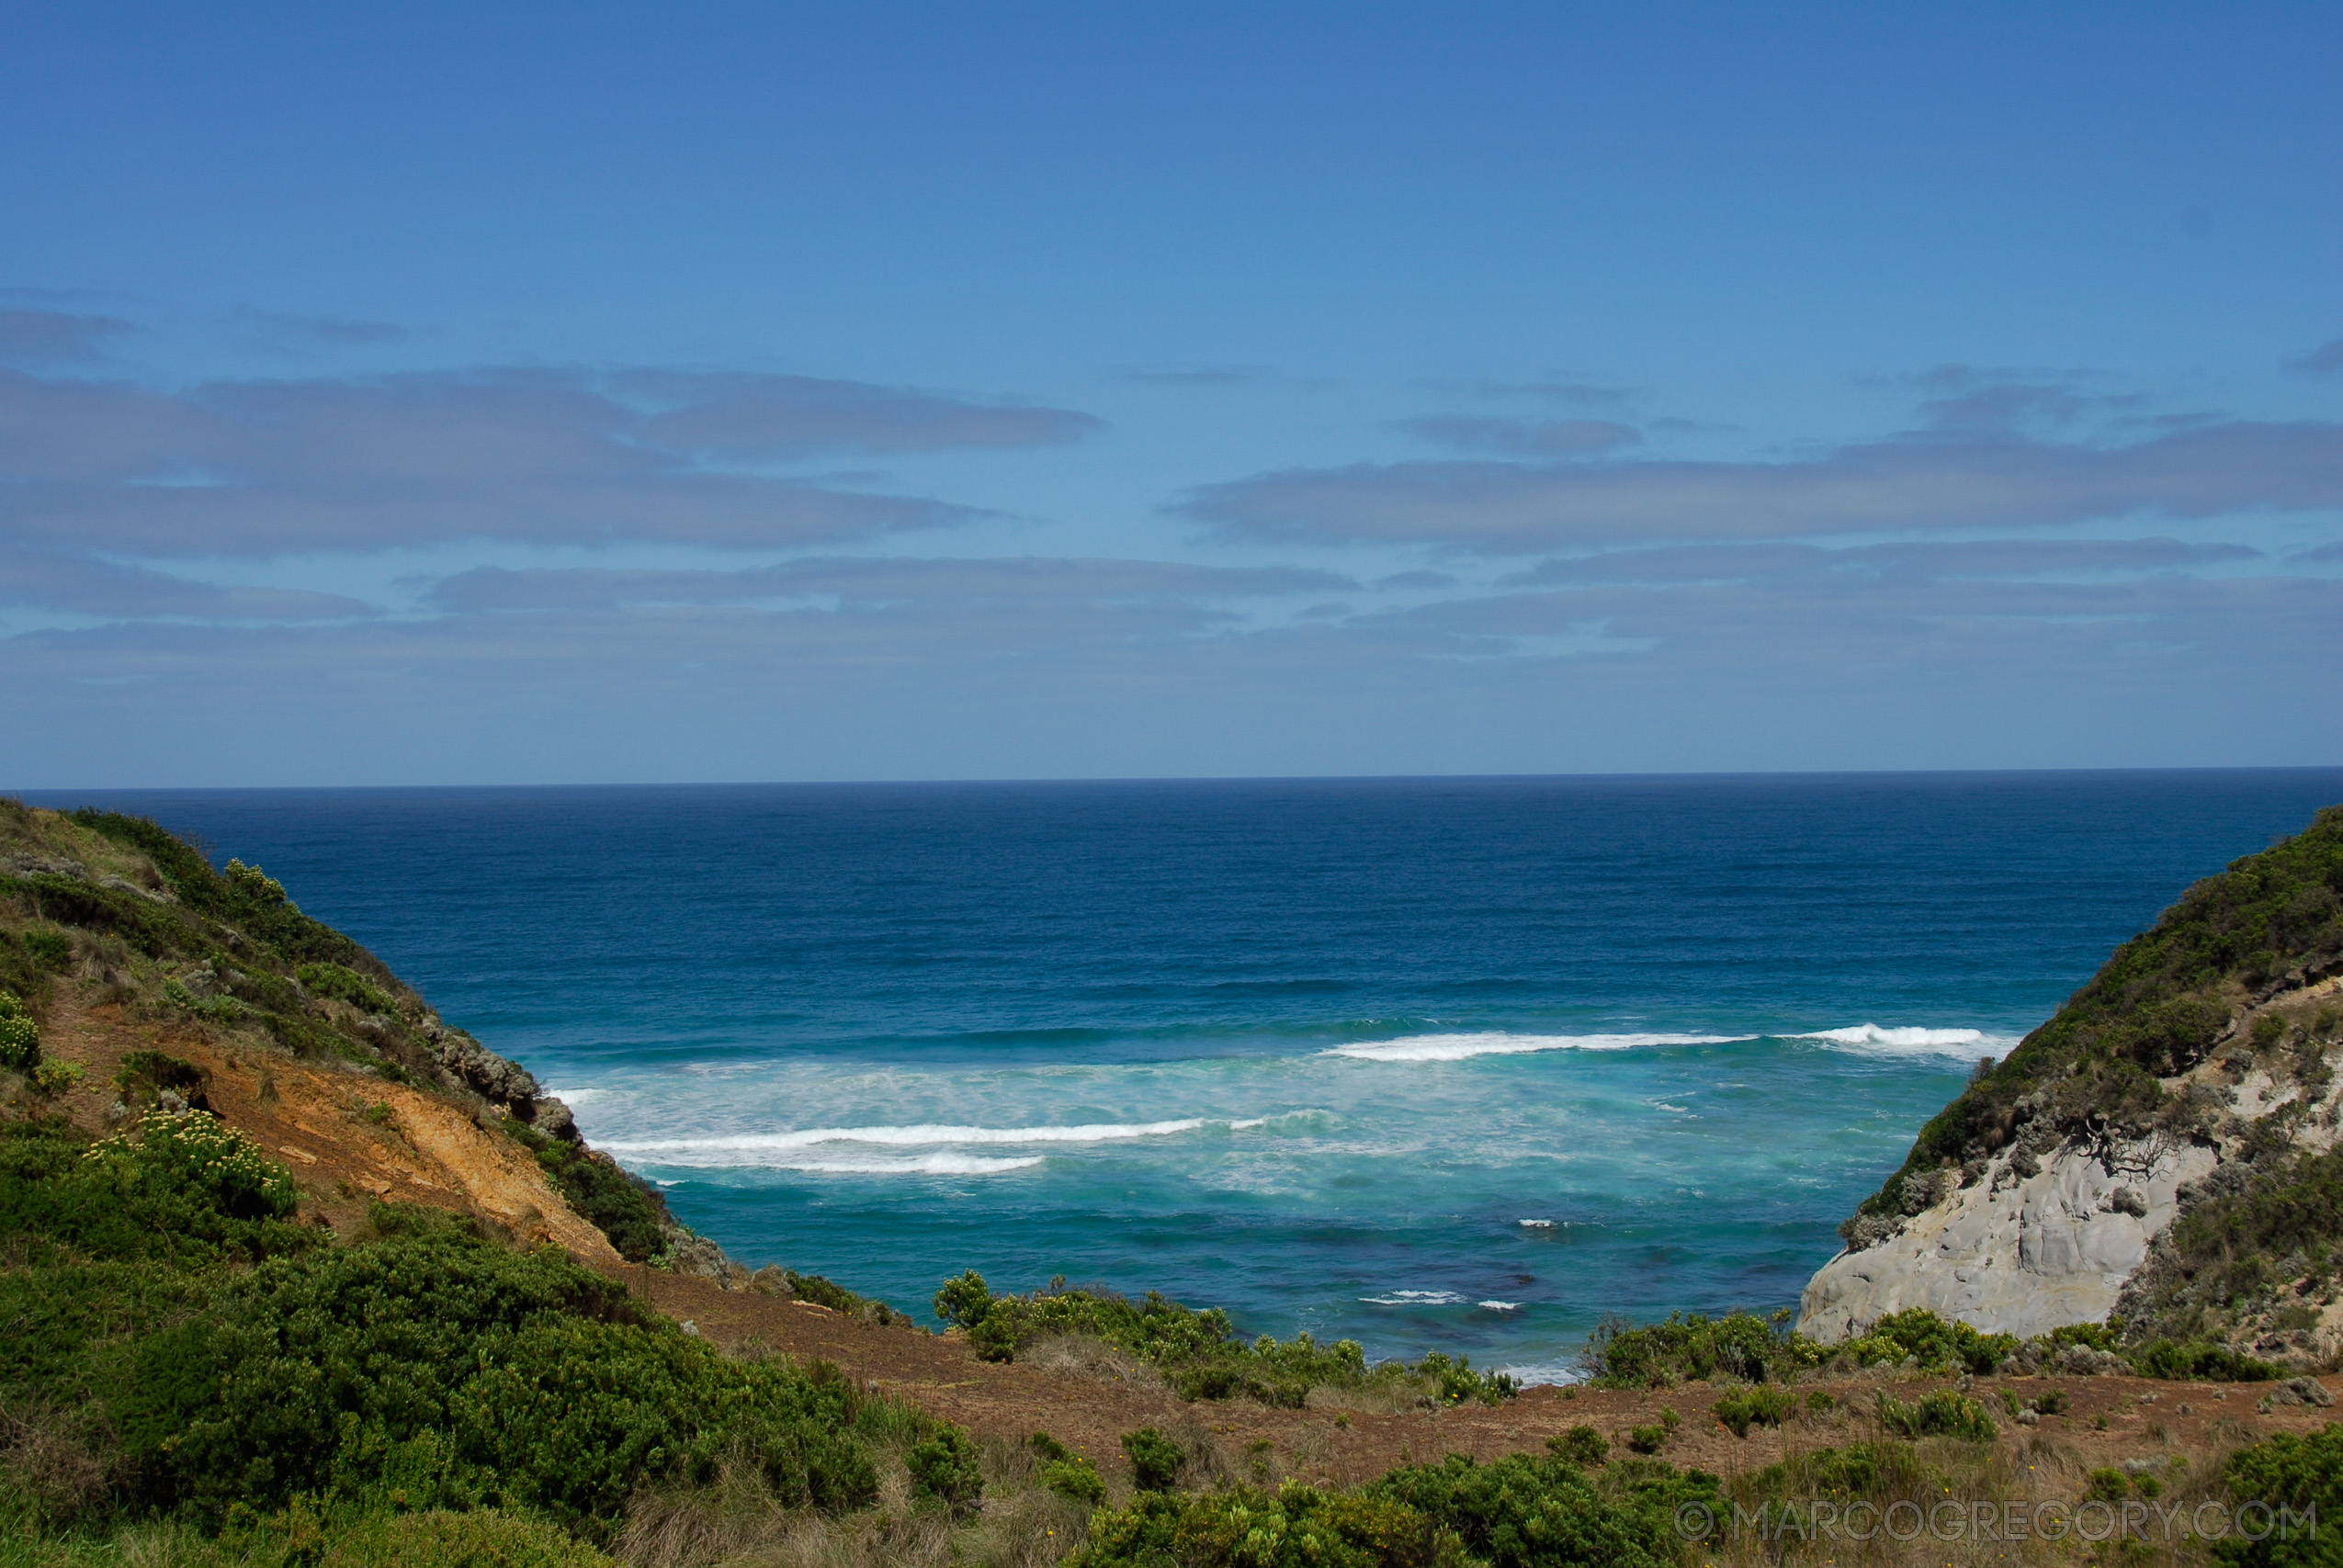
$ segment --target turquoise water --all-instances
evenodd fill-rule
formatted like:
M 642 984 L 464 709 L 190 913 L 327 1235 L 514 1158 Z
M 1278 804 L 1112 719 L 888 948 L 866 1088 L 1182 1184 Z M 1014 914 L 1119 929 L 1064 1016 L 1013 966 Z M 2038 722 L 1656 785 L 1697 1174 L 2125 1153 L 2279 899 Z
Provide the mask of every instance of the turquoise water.
M 676 1212 L 746 1262 L 783 1261 L 920 1311 L 946 1275 L 973 1265 L 1000 1290 L 1067 1279 L 1228 1306 L 1244 1331 L 1358 1337 L 1377 1355 L 1444 1348 L 1538 1376 L 1561 1376 L 1602 1315 L 1791 1305 L 1854 1202 L 1874 1187 L 1980 1055 L 2004 1052 L 2190 882 L 2343 798 L 2343 772 L 192 793 L 68 796 L 139 810 L 279 875 L 305 908 L 356 935 L 490 1045 L 520 1058 L 573 1105 L 588 1137 L 663 1188 Z

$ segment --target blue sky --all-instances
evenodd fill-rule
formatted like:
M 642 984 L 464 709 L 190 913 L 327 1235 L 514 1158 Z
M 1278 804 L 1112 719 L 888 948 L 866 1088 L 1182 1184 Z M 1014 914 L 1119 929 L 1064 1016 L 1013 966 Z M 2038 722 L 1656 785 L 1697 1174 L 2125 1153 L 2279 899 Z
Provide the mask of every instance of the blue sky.
M 136 7 L 17 4 L 0 71 L 0 705 L 10 786 L 2331 763 L 2343 761 L 2331 705 L 2343 649 L 2343 14 L 2333 7 Z

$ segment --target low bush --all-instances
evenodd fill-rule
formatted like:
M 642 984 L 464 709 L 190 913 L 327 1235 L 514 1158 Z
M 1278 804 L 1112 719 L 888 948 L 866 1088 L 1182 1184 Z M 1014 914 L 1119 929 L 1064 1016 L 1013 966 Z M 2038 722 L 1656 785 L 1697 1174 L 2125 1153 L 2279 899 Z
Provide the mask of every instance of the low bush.
M 1094 1506 L 1104 1502 L 1106 1495 L 1105 1483 L 1095 1468 L 1086 1461 L 1070 1457 L 1047 1462 L 1039 1472 L 1039 1483 L 1047 1490 L 1078 1502 Z
M 1979 1442 L 1992 1441 L 1998 1435 L 1998 1428 L 1980 1402 L 1950 1390 L 1935 1390 L 1910 1403 L 1882 1394 L 1879 1404 L 1880 1419 L 1886 1429 L 1911 1439 L 1932 1435 Z
M 1611 1388 L 1665 1387 L 1681 1381 L 1703 1381 L 1722 1377 L 1752 1382 L 1784 1380 L 1826 1359 L 1824 1349 L 1792 1329 L 1786 1310 L 1769 1318 L 1739 1311 L 1713 1318 L 1702 1314 L 1673 1313 L 1665 1322 L 1638 1327 L 1614 1319 L 1596 1328 L 1579 1359 L 1593 1386 Z
M 1520 1386 L 1509 1374 L 1474 1372 L 1467 1359 L 1432 1352 L 1416 1367 L 1394 1360 L 1369 1367 L 1360 1343 L 1346 1339 L 1322 1346 L 1306 1332 L 1284 1342 L 1265 1335 L 1248 1344 L 1239 1338 L 1226 1313 L 1217 1308 L 1196 1311 L 1152 1292 L 1137 1303 L 1108 1292 L 1057 1289 L 1024 1296 L 994 1294 L 972 1269 L 939 1288 L 934 1303 L 938 1318 L 966 1330 L 972 1348 L 986 1359 L 1007 1361 L 1037 1337 L 1059 1335 L 1087 1335 L 1117 1347 L 1157 1367 L 1174 1392 L 1190 1400 L 1247 1396 L 1275 1406 L 1300 1409 L 1312 1387 L 1416 1389 L 1423 1404 L 1453 1404 L 1473 1400 L 1493 1404 L 1511 1396 Z
M 1882 1317 L 1845 1346 L 1845 1352 L 1862 1365 L 1899 1364 L 1908 1359 L 1916 1359 L 1920 1371 L 1932 1373 L 1964 1371 L 1981 1376 L 1992 1374 L 2020 1346 L 2016 1336 L 1982 1334 L 1968 1323 L 1945 1319 L 1926 1309 L 1917 1308 Z
M 12 992 L 0 990 L 0 1067 L 19 1072 L 29 1072 L 40 1060 L 40 1042 L 37 1023 L 27 1013 L 19 998 Z
M 156 1112 L 125 1134 L 89 1147 L 62 1120 L 0 1125 L 0 1227 L 15 1243 L 18 1266 L 0 1272 L 0 1404 L 86 1411 L 93 1434 L 86 1453 L 111 1479 L 84 1510 L 133 1506 L 182 1514 L 214 1527 L 289 1509 L 305 1496 L 334 1504 L 396 1495 L 414 1508 L 519 1507 L 595 1540 L 607 1539 L 639 1488 L 703 1481 L 721 1458 L 755 1464 L 766 1490 L 785 1506 L 843 1510 L 876 1496 L 877 1472 L 855 1429 L 868 1402 L 828 1368 L 732 1359 L 637 1308 L 621 1287 L 550 1249 L 521 1255 L 488 1244 L 470 1223 L 431 1211 L 376 1207 L 373 1238 L 339 1248 L 289 1221 L 295 1194 L 289 1177 L 213 1116 Z
M 1134 1484 L 1139 1491 L 1169 1491 L 1175 1488 L 1187 1457 L 1177 1445 L 1151 1426 L 1123 1436 L 1120 1442 L 1132 1466 Z
M 2298 1524 L 2274 1529 L 2261 1541 L 2250 1541 L 2236 1532 L 2215 1544 L 2213 1557 L 2226 1568 L 2334 1568 L 2343 1558 L 2343 1424 L 2330 1423 L 2319 1431 L 2302 1435 L 2281 1434 L 2230 1455 L 2224 1474 L 2233 1507 L 2257 1502 L 2273 1509 L 2285 1508 L 2294 1519 L 2317 1518 L 2315 1532 Z
M 1241 1489 L 1201 1495 L 1142 1492 L 1125 1508 L 1094 1516 L 1088 1542 L 1065 1562 L 1064 1568 L 1160 1568 L 1168 1562 L 1184 1568 L 1466 1568 L 1456 1540 L 1410 1506 L 1387 1499 L 1289 1484 L 1274 1492 Z
M 1899 1498 L 1933 1500 L 1941 1495 L 1947 1481 L 1909 1443 L 1888 1440 L 1813 1450 L 1736 1479 L 1731 1484 L 1737 1502 L 1752 1506 L 1792 1505 L 1808 1510 L 1817 1501 L 1828 1501 L 1843 1508 L 1860 1500 L 1882 1506 Z
M 916 1326 L 913 1318 L 894 1309 L 884 1302 L 862 1296 L 819 1275 L 803 1274 L 788 1269 L 783 1272 L 793 1296 L 882 1326 Z
M 1468 1557 L 1494 1563 L 1599 1565 L 1635 1568 L 1682 1561 L 1692 1547 L 1676 1529 L 1678 1509 L 1687 1504 L 1714 1504 L 1719 1487 L 1715 1478 L 1696 1471 L 1679 1472 L 1665 1464 L 1639 1461 L 1608 1467 L 1601 1485 L 1568 1463 L 1552 1458 L 1515 1455 L 1483 1463 L 1453 1454 L 1438 1465 L 1401 1467 L 1362 1489 L 1367 1495 L 1405 1504 L 1441 1530 L 1455 1534 Z
M 79 1085 L 85 1077 L 85 1067 L 80 1063 L 45 1060 L 37 1064 L 30 1074 L 34 1086 L 40 1093 L 52 1096 L 61 1095 Z
M 1659 1464 L 1639 1464 L 1597 1484 L 1566 1460 L 1515 1455 L 1484 1464 L 1455 1455 L 1436 1466 L 1404 1466 L 1364 1486 L 1341 1492 L 1291 1483 L 1274 1491 L 1241 1488 L 1207 1494 L 1140 1493 L 1127 1507 L 1094 1516 L 1090 1541 L 1067 1562 L 1066 1568 L 1149 1568 L 1173 1562 L 1184 1568 L 1466 1568 L 1482 1562 L 1511 1568 L 1661 1568 L 1691 1560 L 1691 1546 L 1674 1528 L 1678 1508 L 1686 1503 L 1715 1504 L 1715 1478 Z
M 53 974 L 64 974 L 72 967 L 73 943 L 63 932 L 34 929 L 24 931 L 19 939 L 32 963 L 38 969 Z
M 2286 1370 L 2276 1364 L 2253 1358 L 2227 1345 L 2211 1340 L 2179 1340 L 2162 1338 L 2151 1340 L 2129 1352 L 2133 1368 L 2140 1376 L 2177 1381 L 2249 1382 L 2270 1381 L 2286 1375 Z
M 1602 1466 L 1609 1456 L 1610 1445 L 1592 1426 L 1580 1425 L 1549 1438 L 1546 1444 L 1549 1454 L 1585 1471 Z
M 392 997 L 365 976 L 343 965 L 328 962 L 300 964 L 295 974 L 303 987 L 314 994 L 345 1001 L 368 1013 L 396 1016 L 400 1009 Z
M 978 1506 L 983 1491 L 982 1469 L 977 1444 L 959 1427 L 948 1422 L 939 1424 L 929 1437 L 912 1446 L 905 1458 L 916 1496 L 940 1503 L 957 1514 L 968 1514 Z
M 1777 1427 L 1796 1411 L 1800 1403 L 1791 1394 L 1776 1388 L 1758 1386 L 1720 1396 L 1713 1407 L 1715 1416 L 1738 1438 L 1746 1439 L 1752 1424 Z

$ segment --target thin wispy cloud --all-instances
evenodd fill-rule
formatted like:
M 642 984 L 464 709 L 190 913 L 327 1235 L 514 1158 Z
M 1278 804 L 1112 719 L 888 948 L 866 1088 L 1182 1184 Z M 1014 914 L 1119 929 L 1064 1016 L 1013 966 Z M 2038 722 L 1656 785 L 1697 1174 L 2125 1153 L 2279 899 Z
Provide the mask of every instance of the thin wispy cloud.
M 1341 590 L 1356 585 L 1338 574 L 1308 570 L 1231 568 L 1138 560 L 990 558 L 826 558 L 738 570 L 626 570 L 601 569 L 474 569 L 434 584 L 427 597 L 435 607 L 470 613 L 587 609 L 663 604 L 723 604 L 819 598 L 860 605 L 990 602 L 1026 605 L 1104 604 L 1254 599 Z
M 1957 430 L 1839 447 L 1817 457 L 1770 461 L 1406 462 L 1284 470 L 1199 488 L 1174 509 L 1228 537 L 1331 544 L 1421 544 L 1501 556 L 1632 542 L 1791 538 L 1842 533 L 2032 528 L 2120 518 L 2198 519 L 2247 512 L 2301 513 L 2343 507 L 2343 423 L 2227 422 L 2111 446 Z
M 2322 376 L 2343 372 L 2343 337 L 2327 341 L 2303 356 L 2287 362 L 2287 368 L 2299 373 Z
M 978 510 L 927 497 L 862 493 L 759 470 L 759 465 L 837 453 L 887 454 L 1064 444 L 1098 427 L 1087 414 L 854 382 L 775 376 L 495 368 L 367 378 L 213 381 L 182 390 L 0 371 L 0 471 L 17 538 L 149 558 L 357 552 L 474 539 L 549 545 L 645 541 L 742 549 L 795 547 L 967 521 Z
M 94 559 L 85 555 L 0 544 L 0 606 L 57 611 L 118 621 L 165 619 L 286 622 L 337 620 L 375 615 L 379 612 L 365 602 L 344 595 L 270 587 L 214 585 L 150 570 Z
M 0 307 L 0 364 L 40 368 L 78 365 L 106 359 L 112 344 L 139 332 L 135 323 L 115 316 L 42 309 Z
M 1209 388 L 1255 384 L 1270 379 L 1273 373 L 1268 367 L 1253 365 L 1194 365 L 1191 366 L 1126 367 L 1114 372 L 1116 379 L 1145 384 Z
M 1470 416 L 1426 416 L 1395 422 L 1392 427 L 1430 443 L 1458 450 L 1545 457 L 1592 456 L 1640 445 L 1644 437 L 1633 427 L 1610 421 L 1591 419 L 1531 421 Z
M 390 321 L 267 310 L 246 307 L 238 310 L 232 318 L 246 337 L 263 346 L 289 349 L 353 348 L 371 347 L 401 342 L 411 335 L 406 328 Z

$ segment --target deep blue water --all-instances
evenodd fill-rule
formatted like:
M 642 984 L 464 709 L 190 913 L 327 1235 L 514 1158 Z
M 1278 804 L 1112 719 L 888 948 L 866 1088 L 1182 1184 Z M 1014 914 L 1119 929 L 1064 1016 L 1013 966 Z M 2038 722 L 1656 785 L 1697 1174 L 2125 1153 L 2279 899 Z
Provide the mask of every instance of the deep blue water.
M 784 1261 L 920 1311 L 942 1278 L 974 1265 L 1000 1290 L 1067 1278 L 1228 1306 L 1245 1331 L 1354 1336 L 1378 1354 L 1466 1349 L 1481 1364 L 1560 1370 L 1602 1314 L 1786 1305 L 1836 1247 L 1834 1225 L 1885 1175 L 1979 1055 L 2005 1051 L 2187 886 L 2343 798 L 2343 770 L 2143 773 L 133 793 L 37 796 L 137 810 L 279 876 L 304 908 L 358 937 L 457 1021 L 570 1099 L 589 1138 L 663 1185 L 676 1212 L 747 1262 Z

